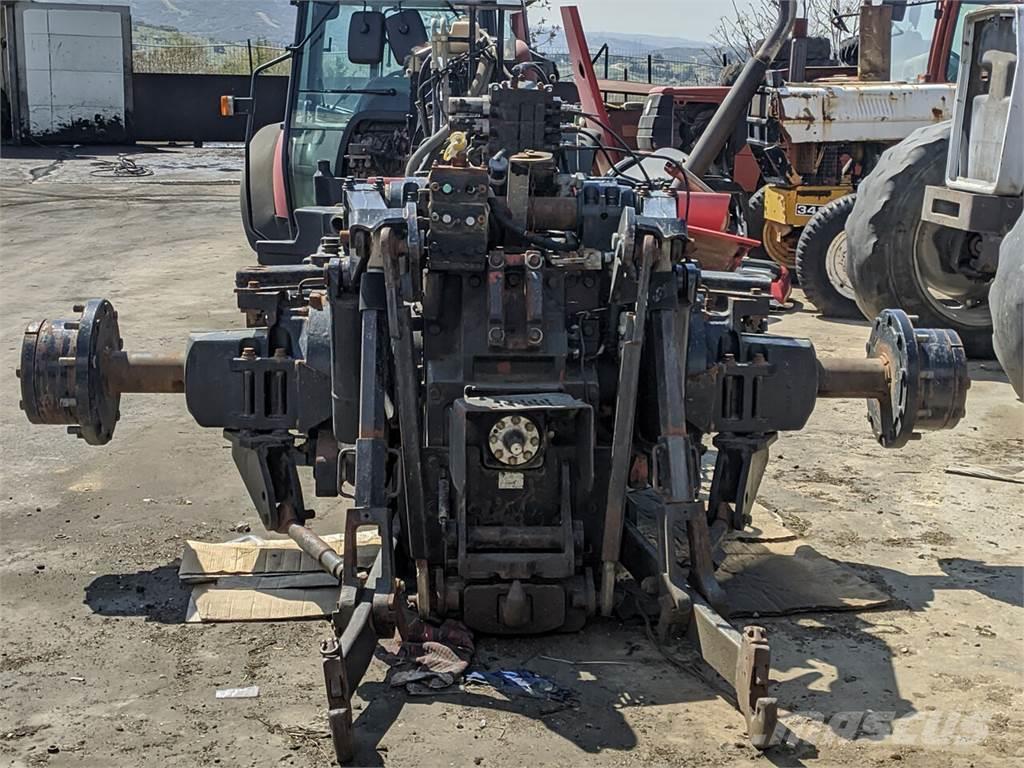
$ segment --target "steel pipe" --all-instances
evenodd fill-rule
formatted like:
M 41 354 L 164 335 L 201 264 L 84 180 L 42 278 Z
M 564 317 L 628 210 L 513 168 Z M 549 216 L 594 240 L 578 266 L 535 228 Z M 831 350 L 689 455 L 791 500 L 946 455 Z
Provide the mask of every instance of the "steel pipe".
M 889 398 L 889 377 L 884 362 L 877 358 L 860 359 L 850 358 L 818 359 L 818 398 L 859 398 L 883 400 Z
M 104 372 L 106 377 L 107 386 L 115 393 L 184 393 L 184 355 L 160 355 L 148 353 L 131 353 L 123 351 L 110 352 L 106 357 Z
M 287 528 L 287 533 L 303 552 L 315 560 L 322 569 L 340 581 L 344 564 L 343 557 L 338 553 L 326 542 L 312 531 L 300 523 L 292 521 Z
M 697 176 L 702 176 L 708 171 L 734 131 L 738 121 L 745 120 L 750 102 L 769 67 L 793 29 L 797 11 L 796 0 L 779 0 L 779 13 L 775 26 L 757 51 L 746 63 L 742 71 L 690 153 L 684 164 L 686 169 Z M 672 186 L 677 189 L 682 186 L 682 181 L 677 179 Z

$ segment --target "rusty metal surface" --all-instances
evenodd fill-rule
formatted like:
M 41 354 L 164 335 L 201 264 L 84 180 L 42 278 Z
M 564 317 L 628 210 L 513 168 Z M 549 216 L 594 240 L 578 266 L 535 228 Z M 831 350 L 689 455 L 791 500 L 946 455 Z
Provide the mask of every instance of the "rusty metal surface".
M 120 393 L 184 393 L 184 354 L 174 355 L 164 355 L 149 353 L 131 353 L 122 351 L 108 353 L 107 360 L 107 374 L 108 386 Z
M 899 142 L 917 128 L 951 119 L 956 88 L 949 84 L 871 83 L 837 79 L 833 81 L 820 81 L 810 84 L 796 84 L 780 87 L 772 95 L 769 107 L 769 116 L 778 119 L 790 143 L 857 142 Z
M 889 388 L 885 366 L 880 359 L 826 358 L 818 360 L 818 397 L 831 398 L 885 398 Z
M 770 649 L 764 628 L 756 626 L 746 626 L 742 633 L 738 631 L 699 596 L 691 593 L 693 604 L 692 618 L 687 629 L 687 637 L 695 646 L 705 662 L 734 688 L 739 708 L 746 720 L 749 738 L 754 746 L 760 748 L 767 747 L 777 724 L 777 700 L 767 696 L 770 670 Z
M 863 4 L 860 9 L 858 62 L 858 79 L 864 82 L 885 82 L 891 79 L 892 45 L 892 6 Z

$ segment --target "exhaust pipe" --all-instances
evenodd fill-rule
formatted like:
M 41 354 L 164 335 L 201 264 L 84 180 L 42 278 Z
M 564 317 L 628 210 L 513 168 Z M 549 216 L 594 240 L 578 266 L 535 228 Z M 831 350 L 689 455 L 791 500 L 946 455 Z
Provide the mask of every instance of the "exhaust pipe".
M 779 0 L 779 13 L 777 21 L 771 33 L 764 41 L 757 52 L 747 61 L 742 71 L 684 163 L 687 170 L 700 178 L 707 172 L 735 129 L 737 120 L 745 119 L 750 102 L 772 62 L 791 33 L 794 26 L 797 9 L 796 0 Z M 672 187 L 681 187 L 681 180 L 675 180 Z

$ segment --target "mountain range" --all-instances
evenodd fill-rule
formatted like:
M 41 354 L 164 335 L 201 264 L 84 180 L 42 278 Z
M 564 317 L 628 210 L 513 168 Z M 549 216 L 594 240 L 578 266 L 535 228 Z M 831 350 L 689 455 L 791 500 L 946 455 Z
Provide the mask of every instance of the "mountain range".
M 148 25 L 172 28 L 190 36 L 206 38 L 220 42 L 243 42 L 248 39 L 265 39 L 277 44 L 287 44 L 293 40 L 296 8 L 287 0 L 128 0 L 134 21 Z M 593 53 L 606 43 L 612 52 L 634 55 L 643 55 L 671 49 L 703 50 L 709 47 L 707 43 L 680 37 L 645 34 L 631 35 L 587 29 L 588 43 Z M 559 30 L 544 50 L 561 51 L 567 50 L 564 31 Z M 115 4 L 126 4 L 118 0 L 106 0 Z M 71 0 L 75 2 L 85 2 L 89 0 Z

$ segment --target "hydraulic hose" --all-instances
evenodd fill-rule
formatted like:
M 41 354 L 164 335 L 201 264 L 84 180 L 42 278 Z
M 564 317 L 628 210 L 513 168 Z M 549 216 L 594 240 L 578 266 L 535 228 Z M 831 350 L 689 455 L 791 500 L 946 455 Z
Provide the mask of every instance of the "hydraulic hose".
M 797 11 L 797 0 L 779 0 L 779 14 L 775 26 L 758 50 L 746 63 L 739 76 L 690 153 L 685 163 L 686 169 L 698 177 L 706 174 L 734 131 L 738 121 L 745 119 L 750 102 L 772 62 L 791 33 L 794 25 Z M 680 179 L 673 182 L 673 189 L 683 185 Z
M 450 126 L 446 122 L 440 129 L 421 143 L 408 159 L 405 171 L 405 176 L 413 176 L 419 171 L 426 159 L 440 148 L 443 143 L 447 140 L 450 134 Z

